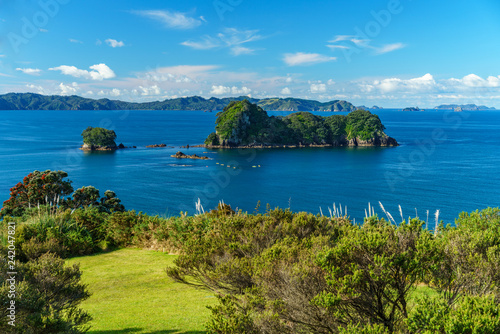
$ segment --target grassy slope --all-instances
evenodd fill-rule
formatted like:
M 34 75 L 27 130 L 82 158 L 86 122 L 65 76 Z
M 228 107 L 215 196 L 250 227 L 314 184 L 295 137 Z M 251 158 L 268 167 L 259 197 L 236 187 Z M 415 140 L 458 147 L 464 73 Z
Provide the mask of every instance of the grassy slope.
M 89 333 L 99 334 L 138 333 L 146 334 L 183 333 L 204 333 L 204 323 L 208 320 L 209 310 L 204 306 L 216 303 L 215 299 L 211 293 L 174 282 L 164 271 L 165 267 L 172 266 L 175 255 L 166 255 L 160 252 L 132 249 L 122 249 L 110 253 L 74 258 L 67 261 L 69 264 L 80 263 L 80 267 L 83 272 L 83 281 L 89 286 L 92 296 L 81 305 L 86 310 L 93 316 L 92 327 Z

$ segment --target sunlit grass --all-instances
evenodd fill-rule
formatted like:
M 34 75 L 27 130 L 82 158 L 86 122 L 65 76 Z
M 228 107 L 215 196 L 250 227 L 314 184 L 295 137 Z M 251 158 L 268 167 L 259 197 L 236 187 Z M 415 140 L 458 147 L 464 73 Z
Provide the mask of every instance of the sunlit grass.
M 173 266 L 174 255 L 169 255 L 159 252 L 135 249 L 122 249 L 112 252 L 75 258 L 68 260 L 69 264 L 80 263 L 80 267 L 83 272 L 83 282 L 89 285 L 92 296 L 82 304 L 83 308 L 93 316 L 92 327 L 89 333 L 101 334 L 108 333 L 147 333 L 151 334 L 176 333 L 204 333 L 204 323 L 208 320 L 209 312 L 205 305 L 213 305 L 216 300 L 210 292 L 199 290 L 183 284 L 176 283 L 166 275 L 164 269 L 169 266 Z

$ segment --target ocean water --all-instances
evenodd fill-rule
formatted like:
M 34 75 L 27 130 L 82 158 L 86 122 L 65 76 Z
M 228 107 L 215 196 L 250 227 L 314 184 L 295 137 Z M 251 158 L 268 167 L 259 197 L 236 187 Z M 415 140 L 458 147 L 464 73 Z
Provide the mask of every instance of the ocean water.
M 199 199 L 206 210 L 213 208 L 221 200 L 235 208 L 253 212 L 260 200 L 260 213 L 266 209 L 266 204 L 301 211 L 328 213 L 328 207 L 341 204 L 351 218 L 362 221 L 369 202 L 378 214 L 384 216 L 378 202 L 398 220 L 400 204 L 405 217 L 418 215 L 425 220 L 428 209 L 432 223 L 434 211 L 440 210 L 440 219 L 451 224 L 460 212 L 500 206 L 500 111 L 461 112 L 441 111 L 406 112 L 385 109 L 376 111 L 386 128 L 386 133 L 397 139 L 401 146 L 393 148 L 333 148 L 210 150 L 203 148 L 180 149 L 181 145 L 200 144 L 214 128 L 215 114 L 201 111 L 0 111 L 0 201 L 8 199 L 9 189 L 32 170 L 66 170 L 75 188 L 92 184 L 103 192 L 109 189 L 115 191 L 126 208 L 164 216 L 178 215 L 182 211 L 195 212 L 195 202 Z M 87 153 L 80 150 L 82 131 L 88 126 L 100 126 L 116 130 L 118 143 L 138 147 L 114 152 Z M 180 150 L 188 154 L 208 155 L 212 160 L 178 160 L 169 156 Z M 151 149 L 145 145 L 163 143 L 174 147 Z M 317 112 L 324 117 L 333 113 Z M 275 116 L 289 113 L 273 112 Z

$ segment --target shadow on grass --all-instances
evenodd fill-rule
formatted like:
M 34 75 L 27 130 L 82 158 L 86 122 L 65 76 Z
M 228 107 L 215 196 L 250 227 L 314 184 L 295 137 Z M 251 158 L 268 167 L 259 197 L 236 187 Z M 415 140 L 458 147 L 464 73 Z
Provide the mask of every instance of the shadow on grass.
M 113 330 L 93 331 L 91 330 L 87 333 L 92 334 L 117 334 L 136 333 L 140 332 L 143 334 L 206 334 L 206 331 L 192 331 L 170 330 L 161 330 L 146 332 L 142 332 L 145 330 L 140 328 L 135 327 L 133 328 L 129 328 L 117 330 Z

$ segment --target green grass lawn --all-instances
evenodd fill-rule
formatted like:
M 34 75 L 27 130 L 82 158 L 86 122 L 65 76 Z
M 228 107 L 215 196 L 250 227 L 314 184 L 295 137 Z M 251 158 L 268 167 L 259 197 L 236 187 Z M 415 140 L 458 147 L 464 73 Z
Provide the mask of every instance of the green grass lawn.
M 88 333 L 101 334 L 136 333 L 140 334 L 193 333 L 205 333 L 204 324 L 208 319 L 210 311 L 205 306 L 216 304 L 216 299 L 210 292 L 193 288 L 182 284 L 176 283 L 166 275 L 164 269 L 169 266 L 173 266 L 174 255 L 169 255 L 159 252 L 135 249 L 122 249 L 113 252 L 69 259 L 67 264 L 80 263 L 80 267 L 83 272 L 83 282 L 87 284 L 92 295 L 89 299 L 82 303 L 82 307 L 92 315 L 91 329 Z

